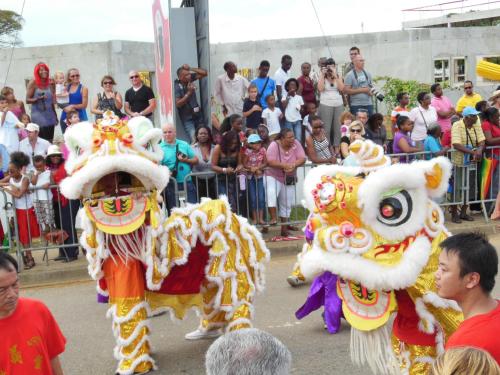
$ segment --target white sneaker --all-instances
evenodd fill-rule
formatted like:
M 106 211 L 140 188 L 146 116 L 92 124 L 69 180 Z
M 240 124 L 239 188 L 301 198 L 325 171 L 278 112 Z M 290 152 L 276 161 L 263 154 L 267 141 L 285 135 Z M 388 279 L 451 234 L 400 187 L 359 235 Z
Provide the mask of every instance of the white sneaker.
M 306 282 L 302 280 L 295 276 L 291 275 L 287 277 L 287 281 L 291 287 L 296 287 L 305 283 Z
M 215 338 L 221 336 L 223 333 L 221 329 L 209 330 L 207 331 L 200 328 L 197 328 L 196 330 L 185 335 L 185 339 L 187 340 L 191 340 L 208 339 Z

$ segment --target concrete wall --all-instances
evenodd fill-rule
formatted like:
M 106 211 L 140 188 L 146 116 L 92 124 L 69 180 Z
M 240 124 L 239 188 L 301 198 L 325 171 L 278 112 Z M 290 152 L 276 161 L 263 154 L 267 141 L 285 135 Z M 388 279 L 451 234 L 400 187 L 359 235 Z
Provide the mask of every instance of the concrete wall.
M 26 91 L 26 81 L 32 79 L 34 66 L 41 61 L 45 62 L 49 67 L 52 75 L 56 71 L 60 70 L 65 72 L 70 68 L 78 68 L 81 75 L 81 82 L 89 88 L 89 109 L 92 97 L 101 91 L 100 82 L 103 75 L 108 74 L 112 75 L 117 83 L 115 90 L 123 95 L 130 86 L 127 72 L 134 70 L 155 72 L 155 65 L 153 51 L 153 43 L 122 41 L 110 41 L 108 42 L 77 44 L 24 48 L 15 48 L 9 75 L 5 78 L 10 57 L 11 50 L 0 50 L 0 84 L 10 86 L 14 89 L 16 97 L 25 101 Z M 86 112 L 90 114 L 88 107 Z
M 429 83 L 433 81 L 434 58 L 465 57 L 467 62 L 467 78 L 476 81 L 475 68 L 478 56 L 487 55 L 500 55 L 500 27 L 468 27 L 466 28 L 435 28 L 334 36 L 327 37 L 334 58 L 339 65 L 348 62 L 348 51 L 351 46 L 359 46 L 366 60 L 366 69 L 374 76 L 389 76 Z M 111 74 L 117 82 L 116 90 L 123 94 L 130 85 L 127 74 L 131 69 L 155 72 L 153 43 L 122 41 L 108 41 L 110 42 L 75 44 L 15 49 L 12 63 L 6 84 L 14 88 L 17 97 L 24 100 L 25 96 L 25 80 L 32 78 L 34 65 L 40 61 L 47 62 L 52 72 L 73 67 L 79 68 L 82 82 L 89 88 L 89 92 L 92 97 L 101 89 L 99 84 L 103 74 Z M 331 55 L 322 37 L 307 38 L 255 41 L 211 45 L 211 63 L 210 70 L 212 86 L 216 76 L 223 73 L 223 63 L 229 60 L 236 62 L 239 68 L 251 69 L 254 75 L 260 61 L 265 58 L 271 62 L 271 74 L 279 68 L 281 56 L 286 53 L 293 57 L 292 76 L 300 76 L 300 63 L 307 61 L 315 65 L 319 57 Z M 4 83 L 11 50 L 0 50 L 0 85 Z M 495 85 L 476 86 L 476 90 L 484 97 L 488 97 Z M 447 95 L 456 101 L 462 93 L 461 89 L 448 91 Z

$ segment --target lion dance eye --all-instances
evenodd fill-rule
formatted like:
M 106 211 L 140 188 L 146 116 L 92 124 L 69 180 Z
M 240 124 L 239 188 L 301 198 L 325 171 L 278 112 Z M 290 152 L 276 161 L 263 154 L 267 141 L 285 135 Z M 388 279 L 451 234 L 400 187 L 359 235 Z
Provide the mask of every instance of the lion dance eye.
M 398 226 L 408 221 L 411 216 L 412 210 L 412 200 L 410 195 L 406 190 L 402 190 L 392 195 L 384 198 L 379 204 L 379 212 L 377 216 L 377 220 L 382 223 L 389 226 Z

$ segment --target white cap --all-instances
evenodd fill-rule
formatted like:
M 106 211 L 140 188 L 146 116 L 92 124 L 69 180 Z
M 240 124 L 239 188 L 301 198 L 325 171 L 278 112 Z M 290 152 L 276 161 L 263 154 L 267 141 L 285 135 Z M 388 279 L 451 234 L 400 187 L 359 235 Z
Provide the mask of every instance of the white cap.
M 33 123 L 28 123 L 26 127 L 26 129 L 28 132 L 32 132 L 39 131 L 39 126 L 37 124 Z

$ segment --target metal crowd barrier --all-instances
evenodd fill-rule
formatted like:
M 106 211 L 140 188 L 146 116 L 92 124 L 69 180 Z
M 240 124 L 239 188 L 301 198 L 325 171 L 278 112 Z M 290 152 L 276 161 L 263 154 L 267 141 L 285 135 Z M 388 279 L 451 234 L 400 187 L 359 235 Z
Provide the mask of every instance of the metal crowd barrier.
M 203 197 L 217 198 L 221 194 L 225 194 L 228 198 L 233 211 L 251 220 L 253 219 L 253 211 L 262 211 L 262 218 L 265 225 L 272 223 L 270 201 L 276 200 L 276 217 L 278 225 L 297 225 L 305 223 L 309 212 L 303 207 L 303 184 L 306 174 L 316 165 L 307 163 L 297 169 L 297 182 L 285 188 L 282 184 L 272 186 L 273 181 L 264 176 L 260 188 L 265 191 L 263 202 L 249 193 L 259 190 L 259 182 L 237 175 L 220 175 L 210 172 L 188 174 L 180 184 L 173 180 L 163 192 L 164 208 L 168 211 L 174 207 L 181 207 L 189 203 L 199 202 Z M 25 251 L 44 251 L 45 264 L 49 264 L 48 249 L 59 248 L 59 254 L 69 260 L 79 252 L 78 236 L 75 221 L 80 202 L 72 200 L 63 205 L 59 199 L 52 204 L 54 219 L 53 227 L 46 229 L 38 222 L 41 238 L 29 238 L 29 243 L 24 245 L 20 243 L 18 225 L 15 204 L 10 196 L 0 189 L 0 205 L 3 209 L 0 217 L 4 233 L 4 239 L 1 245 L 1 251 L 16 251 L 20 265 Z M 481 163 L 471 162 L 465 165 L 455 165 L 447 193 L 436 202 L 442 206 L 476 205 L 483 213 L 487 221 L 494 206 L 500 184 L 500 166 L 497 162 L 500 158 L 500 147 L 487 147 L 483 156 L 492 163 L 491 178 L 486 186 L 480 174 L 484 169 Z M 409 162 L 431 158 L 435 155 L 429 152 L 420 152 L 409 154 L 388 154 L 395 162 Z M 40 194 L 41 188 L 32 191 L 32 200 Z M 68 237 L 61 243 L 62 230 Z M 453 154 L 457 151 L 451 151 L 446 155 L 453 159 Z M 59 192 L 58 186 L 54 185 L 49 188 Z M 262 226 L 257 217 L 256 225 Z M 31 233 L 28 219 L 28 233 Z M 280 216 L 280 210 L 286 215 Z M 281 196 L 277 190 L 282 190 Z

